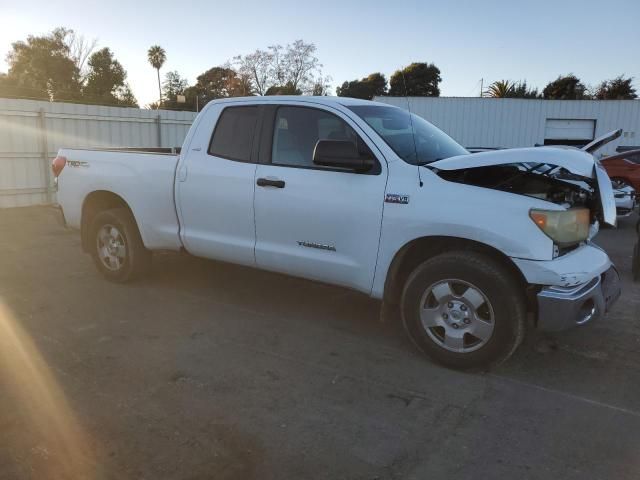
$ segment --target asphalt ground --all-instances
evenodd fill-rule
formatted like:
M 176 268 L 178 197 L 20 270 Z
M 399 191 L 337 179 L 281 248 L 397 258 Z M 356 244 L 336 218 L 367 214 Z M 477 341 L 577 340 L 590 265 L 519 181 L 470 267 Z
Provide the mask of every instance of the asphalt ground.
M 105 282 L 81 250 L 79 235 L 58 225 L 52 208 L 0 209 L 0 478 L 5 479 L 421 479 L 432 478 L 481 479 L 505 478 L 636 479 L 640 476 L 640 284 L 632 284 L 630 267 L 635 217 L 622 220 L 619 229 L 602 231 L 597 238 L 620 269 L 624 294 L 606 319 L 555 336 L 530 333 L 513 358 L 492 372 L 481 374 L 458 373 L 435 365 L 414 350 L 397 321 L 380 322 L 378 302 L 353 292 L 275 274 L 172 254 L 157 255 L 149 278 L 129 286 Z

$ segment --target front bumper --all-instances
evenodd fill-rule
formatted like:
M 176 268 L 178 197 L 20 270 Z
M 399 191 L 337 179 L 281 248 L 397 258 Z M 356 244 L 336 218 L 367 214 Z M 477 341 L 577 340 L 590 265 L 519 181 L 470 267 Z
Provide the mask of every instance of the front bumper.
M 608 255 L 599 246 L 589 243 L 559 257 L 552 260 L 539 261 L 511 258 L 519 269 L 529 284 L 536 285 L 568 287 L 576 287 L 585 285 L 596 277 L 607 271 L 612 265 Z
M 585 284 L 571 287 L 550 286 L 544 288 L 537 294 L 538 312 L 538 319 L 537 326 L 539 330 L 550 332 L 562 331 L 578 325 L 582 325 L 605 315 L 621 294 L 620 277 L 615 267 L 611 266 L 608 270 L 597 276 Z

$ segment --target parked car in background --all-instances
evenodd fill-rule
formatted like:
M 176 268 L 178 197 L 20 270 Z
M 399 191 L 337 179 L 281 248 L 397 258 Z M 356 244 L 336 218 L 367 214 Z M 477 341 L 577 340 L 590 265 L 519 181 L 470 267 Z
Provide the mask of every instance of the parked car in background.
M 621 187 L 617 187 L 617 182 L 611 182 L 614 190 L 614 196 L 616 204 L 617 216 L 629 216 L 635 211 L 637 204 L 637 194 L 635 189 L 628 185 Z
M 591 242 L 600 224 L 616 225 L 615 203 L 610 179 L 590 151 L 549 147 L 502 150 L 472 154 L 426 120 L 389 105 L 341 97 L 279 97 L 236 98 L 212 101 L 199 113 L 186 138 L 180 155 L 62 148 L 53 163 L 61 209 L 68 225 L 80 229 L 83 249 L 92 255 L 97 268 L 109 281 L 126 282 L 146 272 L 154 250 L 183 250 L 197 256 L 246 265 L 355 289 L 398 309 L 410 338 L 428 355 L 447 366 L 461 368 L 493 366 L 509 357 L 522 341 L 529 313 L 540 330 L 557 331 L 583 324 L 604 315 L 620 295 L 619 275 L 606 253 Z M 556 170 L 565 170 L 584 183 L 584 187 L 552 177 Z M 607 134 L 600 143 L 616 137 Z
M 640 149 L 620 153 L 615 155 L 603 158 L 601 162 L 614 184 L 614 188 L 620 189 L 626 186 L 630 186 L 634 188 L 636 192 L 640 192 Z

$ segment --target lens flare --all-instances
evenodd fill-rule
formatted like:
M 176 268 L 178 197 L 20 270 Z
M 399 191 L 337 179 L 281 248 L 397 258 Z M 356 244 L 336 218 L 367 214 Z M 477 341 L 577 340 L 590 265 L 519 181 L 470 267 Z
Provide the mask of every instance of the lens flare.
M 40 458 L 39 462 L 34 460 L 28 468 L 36 473 L 36 478 L 49 479 L 95 479 L 94 462 L 92 458 L 89 440 L 74 414 L 61 388 L 51 370 L 31 338 L 0 297 L 0 387 L 15 403 L 9 406 L 21 421 L 21 433 L 27 432 L 31 452 L 46 452 Z M 10 439 L 5 437 L 4 442 L 6 447 Z

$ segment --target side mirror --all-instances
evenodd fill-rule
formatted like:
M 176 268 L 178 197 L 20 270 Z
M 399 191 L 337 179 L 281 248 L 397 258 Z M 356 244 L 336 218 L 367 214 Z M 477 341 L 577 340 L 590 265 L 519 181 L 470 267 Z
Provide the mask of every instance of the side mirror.
M 350 141 L 338 140 L 319 140 L 315 146 L 313 154 L 313 163 L 317 165 L 353 170 L 360 172 L 365 172 L 371 169 L 375 161 L 371 158 L 367 158 L 361 155 L 355 143 Z

